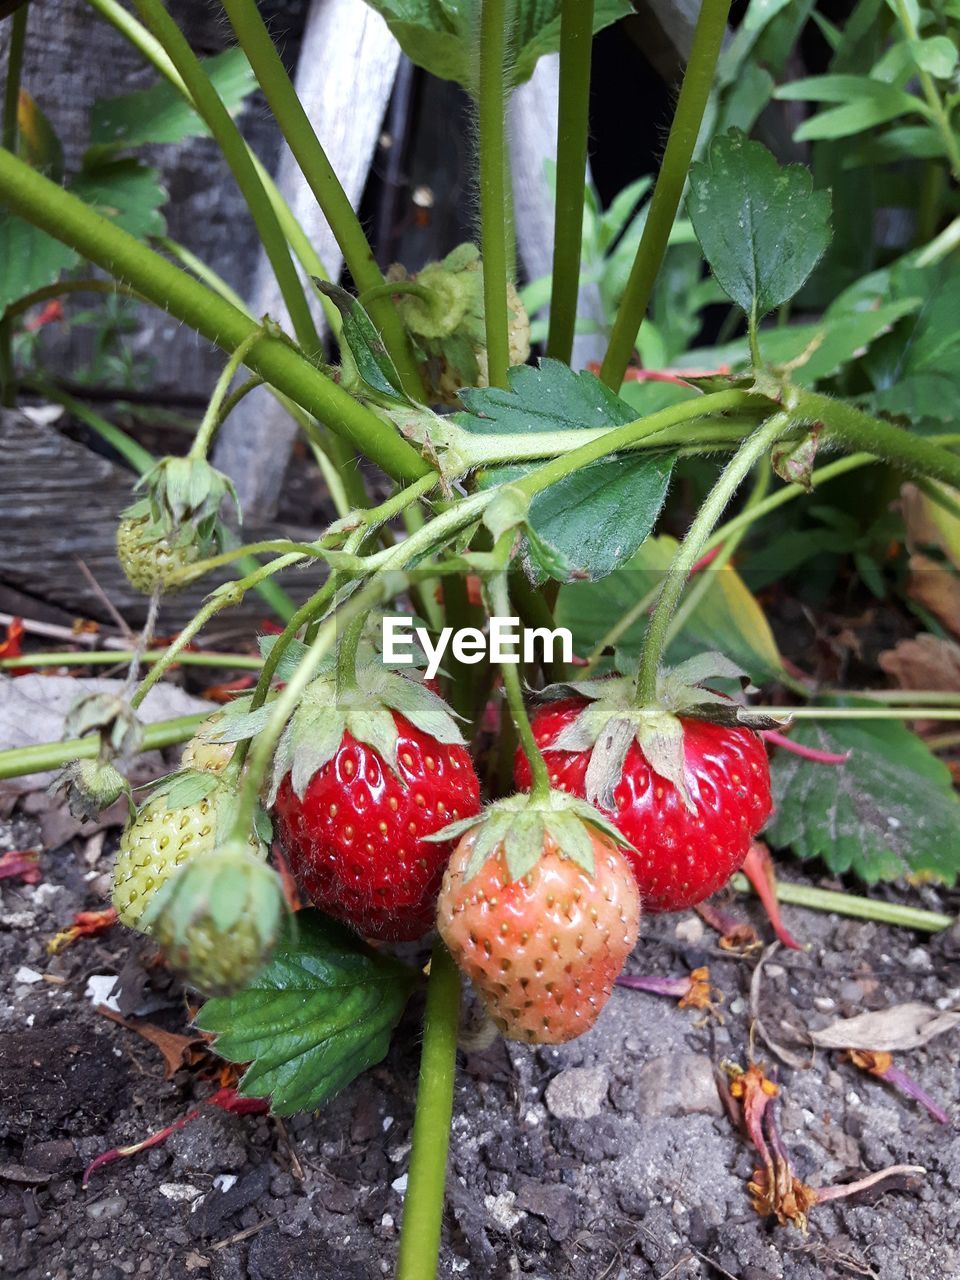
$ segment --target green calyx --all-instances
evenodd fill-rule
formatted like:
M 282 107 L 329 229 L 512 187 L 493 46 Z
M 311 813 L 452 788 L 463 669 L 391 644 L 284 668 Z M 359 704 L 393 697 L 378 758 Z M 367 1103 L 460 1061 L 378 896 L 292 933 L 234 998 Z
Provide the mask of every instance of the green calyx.
M 139 480 L 137 487 L 145 489 L 145 495 L 123 511 L 123 519 L 136 522 L 137 542 L 146 547 L 158 545 L 184 560 L 206 555 L 223 541 L 223 528 L 219 515 L 224 499 L 230 497 L 240 515 L 239 501 L 232 481 L 203 458 L 187 456 L 163 458 Z
M 551 685 L 539 696 L 546 701 L 580 697 L 588 703 L 573 721 L 563 728 L 548 748 L 552 751 L 591 752 L 585 778 L 587 800 L 600 808 L 611 809 L 630 745 L 636 742 L 654 772 L 676 788 L 688 810 L 696 808 L 686 782 L 683 728 L 680 717 L 706 720 L 714 723 L 758 729 L 783 728 L 786 719 L 759 713 L 706 686 L 706 681 L 718 679 L 734 680 L 748 687 L 744 671 L 719 653 L 708 653 L 691 658 L 673 668 L 662 668 L 658 675 L 656 700 L 652 703 L 636 702 L 636 682 L 631 676 Z
M 489 858 L 500 851 L 511 881 L 522 878 L 536 865 L 549 842 L 559 855 L 574 862 L 590 875 L 594 875 L 594 854 L 590 828 L 618 846 L 631 847 L 617 829 L 592 805 L 563 791 L 551 790 L 543 800 L 524 794 L 516 794 L 487 806 L 479 815 L 453 823 L 425 839 L 433 841 L 450 841 L 474 830 L 476 834 L 464 875 L 465 882 L 476 876 Z
M 133 813 L 132 792 L 128 781 L 110 762 L 97 759 L 79 759 L 65 766 L 50 785 L 51 794 L 62 794 L 66 799 L 70 813 L 81 821 L 92 821 L 118 800 L 121 795 L 126 795 Z
M 463 745 L 463 738 L 452 711 L 442 699 L 417 680 L 400 675 L 375 661 L 358 664 L 355 684 L 345 688 L 334 671 L 317 677 L 307 688 L 278 745 L 274 760 L 271 804 L 282 781 L 289 772 L 294 793 L 301 799 L 314 775 L 334 757 L 347 730 L 357 740 L 373 748 L 392 772 L 398 774 L 397 747 L 399 735 L 393 713 L 399 714 L 421 731 L 445 745 Z
M 287 907 L 278 875 L 241 841 L 230 840 L 204 857 L 188 861 L 159 891 L 143 915 L 140 927 L 154 938 L 171 964 L 191 985 L 208 994 L 229 994 L 249 982 L 267 961 L 279 937 Z

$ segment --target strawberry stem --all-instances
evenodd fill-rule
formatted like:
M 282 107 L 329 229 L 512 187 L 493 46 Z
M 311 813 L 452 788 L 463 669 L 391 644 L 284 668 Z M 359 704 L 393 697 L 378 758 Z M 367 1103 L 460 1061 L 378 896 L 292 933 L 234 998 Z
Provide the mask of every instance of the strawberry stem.
M 786 413 L 779 413 L 769 419 L 745 441 L 725 468 L 694 519 L 664 580 L 660 595 L 647 629 L 637 684 L 637 701 L 639 705 L 653 704 L 656 700 L 659 671 L 669 633 L 671 619 L 683 592 L 689 573 L 704 551 L 710 535 L 725 509 L 746 476 L 788 427 L 790 419 Z
M 252 348 L 262 338 L 264 330 L 260 328 L 246 337 L 231 354 L 215 386 L 200 426 L 188 454 L 190 458 L 205 459 L 216 432 L 226 416 L 221 410 L 234 377 Z
M 500 666 L 505 695 L 521 746 L 530 765 L 532 776 L 531 796 L 534 801 L 544 801 L 550 793 L 550 781 L 548 769 L 533 733 L 524 703 L 518 662 L 505 662 Z M 491 613 L 507 619 L 511 615 L 506 570 L 496 574 L 488 587 Z M 504 549 L 508 555 L 514 533 L 508 532 L 498 545 L 496 554 L 503 558 Z
M 337 642 L 337 654 L 336 671 L 338 692 L 357 688 L 356 660 L 359 645 L 367 619 L 367 615 L 362 615 L 345 627 Z
M 433 947 L 423 1029 L 423 1042 L 410 1162 L 395 1280 L 434 1280 L 438 1262 L 454 1089 L 460 996 L 460 975 L 444 944 L 438 939 Z

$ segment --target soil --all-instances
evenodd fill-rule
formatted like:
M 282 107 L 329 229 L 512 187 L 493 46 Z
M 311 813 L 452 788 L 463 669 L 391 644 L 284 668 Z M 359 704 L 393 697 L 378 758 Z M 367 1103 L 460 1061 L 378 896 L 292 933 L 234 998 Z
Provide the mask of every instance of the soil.
M 809 1067 L 788 1067 L 758 1038 L 754 1051 L 784 1086 L 780 1126 L 798 1176 L 815 1185 L 835 1184 L 896 1163 L 923 1165 L 927 1176 L 812 1209 L 808 1234 L 758 1217 L 746 1192 L 755 1154 L 720 1107 L 713 1069 L 725 1059 L 746 1065 L 750 1040 L 750 980 L 758 958 L 725 954 L 697 917 L 686 915 L 650 919 L 629 969 L 636 973 L 682 974 L 705 962 L 725 996 L 723 1024 L 662 998 L 618 988 L 595 1030 L 569 1046 L 535 1050 L 498 1041 L 460 1054 L 440 1276 L 596 1280 L 636 1277 L 767 1280 L 857 1276 L 910 1280 L 960 1276 L 960 1133 L 834 1054 L 820 1053 Z M 105 1280 L 148 1275 L 153 1280 L 368 1280 L 392 1274 L 403 1204 L 419 1047 L 417 1002 L 412 1003 L 388 1057 L 319 1113 L 287 1120 L 233 1115 L 208 1107 L 164 1143 L 100 1168 L 82 1190 L 82 1169 L 103 1150 L 135 1143 L 183 1115 L 217 1087 L 216 1066 L 209 1057 L 166 1078 L 158 1049 L 96 1010 L 111 989 L 122 1016 L 180 1033 L 189 1031 L 188 1002 L 143 939 L 119 928 L 50 956 L 45 943 L 79 911 L 105 906 L 114 833 L 76 836 L 41 855 L 41 883 L 0 882 L 0 1273 L 4 1277 Z M 811 945 L 807 952 L 780 951 L 766 959 L 759 1008 L 771 1037 L 787 1044 L 795 1027 L 819 1028 L 839 1017 L 912 999 L 949 1009 L 960 1003 L 960 930 L 934 937 L 787 908 L 786 924 Z M 957 1119 L 956 1031 L 896 1058 Z M 35 817 L 0 821 L 0 851 L 39 843 Z M 960 900 L 926 887 L 926 905 L 956 913 Z M 767 937 L 770 930 L 753 904 L 740 900 L 733 907 Z M 804 870 L 789 862 L 780 874 L 800 880 Z

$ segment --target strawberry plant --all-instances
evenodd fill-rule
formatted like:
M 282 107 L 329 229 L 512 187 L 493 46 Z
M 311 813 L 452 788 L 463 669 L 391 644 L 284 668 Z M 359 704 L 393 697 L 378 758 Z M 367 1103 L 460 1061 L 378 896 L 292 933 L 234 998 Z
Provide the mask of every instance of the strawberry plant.
M 111 290 L 161 308 L 225 353 L 225 367 L 187 456 L 152 459 L 108 423 L 95 424 L 142 474 L 116 538 L 127 577 L 153 601 L 228 565 L 233 572 L 162 652 L 134 652 L 127 695 L 76 715 L 68 742 L 0 754 L 0 777 L 65 764 L 71 802 L 88 814 L 124 792 L 119 770 L 134 748 L 190 741 L 180 770 L 144 798 L 120 840 L 113 898 L 122 923 L 148 933 L 207 1001 L 197 1019 L 227 1060 L 247 1064 L 241 1090 L 283 1114 L 320 1105 L 384 1056 L 423 968 L 389 949 L 432 936 L 412 1155 L 397 1276 L 433 1277 L 439 1245 L 463 974 L 502 1034 L 529 1043 L 560 1043 L 594 1026 L 649 912 L 683 910 L 724 886 L 743 863 L 755 838 L 871 882 L 914 873 L 952 885 L 960 868 L 960 810 L 949 770 L 908 724 L 957 717 L 958 694 L 840 688 L 784 655 L 755 587 L 784 576 L 763 550 L 796 535 L 791 570 L 828 551 L 851 591 L 894 596 L 931 628 L 939 617 L 882 554 L 903 523 L 885 509 L 863 525 L 828 504 L 842 477 L 881 472 L 930 506 L 917 546 L 954 587 L 960 490 L 957 177 L 956 7 L 859 0 L 844 28 L 812 15 L 831 54 L 826 74 L 788 82 L 785 68 L 810 9 L 753 0 L 725 47 L 730 0 L 703 0 L 661 167 L 602 210 L 585 177 L 592 35 L 631 12 L 626 0 L 370 0 L 415 64 L 463 86 L 476 107 L 479 244 L 450 245 L 426 268 L 381 270 L 253 0 L 222 0 L 236 46 L 217 59 L 199 60 L 160 0 L 88 0 L 160 74 L 153 89 L 97 104 L 81 169 L 66 178 L 51 128 L 17 83 L 29 7 L 13 12 L 0 173 L 0 368 L 8 401 L 17 389 L 10 335 L 28 309 L 70 292 Z M 232 483 L 206 460 L 223 420 L 261 382 L 287 407 L 313 448 L 339 514 L 316 538 L 242 544 L 228 523 Z M 286 317 L 253 317 L 216 276 L 164 237 L 159 179 L 134 153 L 195 133 L 214 138 L 244 198 L 285 302 Z M 279 598 L 284 629 L 259 639 L 256 684 L 215 715 L 137 729 L 136 709 L 207 623 L 257 589 Z M 505 98 L 557 49 L 560 68 L 552 276 L 518 289 L 506 153 Z M 232 115 L 257 84 L 343 252 L 352 288 L 332 282 Z M 874 235 L 872 210 L 852 197 L 851 176 L 869 166 L 890 186 L 901 165 L 921 164 L 909 241 Z M 812 164 L 785 163 L 754 134 L 771 102 L 826 103 L 794 130 Z M 595 372 L 571 365 L 581 275 L 601 288 L 604 355 Z M 324 585 L 299 604 L 278 590 L 307 562 L 325 567 Z M 435 661 L 421 672 L 414 649 L 386 643 L 397 615 Z M 923 924 L 921 911 L 857 900 L 880 918 Z M 785 522 L 813 490 L 819 529 Z M 328 363 L 316 320 L 322 306 L 337 352 Z

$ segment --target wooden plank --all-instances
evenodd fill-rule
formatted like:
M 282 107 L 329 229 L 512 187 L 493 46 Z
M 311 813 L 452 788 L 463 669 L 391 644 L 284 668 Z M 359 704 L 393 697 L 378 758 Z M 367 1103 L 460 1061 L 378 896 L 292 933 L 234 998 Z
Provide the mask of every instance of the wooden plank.
M 131 501 L 132 474 L 50 427 L 37 425 L 18 413 L 3 411 L 0 415 L 0 584 L 71 615 L 109 622 L 109 611 L 77 565 L 82 560 L 116 609 L 134 626 L 143 622 L 147 601 L 127 583 L 114 553 L 115 532 L 120 513 Z M 225 572 L 163 600 L 161 630 L 175 630 L 191 617 L 212 586 L 230 576 Z M 325 576 L 325 569 L 315 564 L 289 572 L 283 584 L 300 601 L 316 590 Z M 277 525 L 244 528 L 245 540 L 284 536 L 315 538 L 316 531 L 282 529 Z M 261 598 L 252 591 L 239 611 L 247 618 L 264 616 L 267 610 Z

